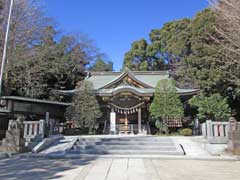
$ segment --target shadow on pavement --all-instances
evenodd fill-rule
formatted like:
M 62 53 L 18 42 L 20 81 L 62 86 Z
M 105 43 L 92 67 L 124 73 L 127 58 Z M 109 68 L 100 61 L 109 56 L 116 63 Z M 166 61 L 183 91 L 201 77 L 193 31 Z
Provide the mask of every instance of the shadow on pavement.
M 24 180 L 49 179 L 53 179 L 62 177 L 63 179 L 63 175 L 59 175 L 60 172 L 71 170 L 90 164 L 91 162 L 95 160 L 95 158 L 75 159 L 58 159 L 36 158 L 28 158 L 18 157 L 14 157 L 12 158 L 0 160 L 0 179 L 3 180 L 9 180 L 7 179 L 16 180 Z

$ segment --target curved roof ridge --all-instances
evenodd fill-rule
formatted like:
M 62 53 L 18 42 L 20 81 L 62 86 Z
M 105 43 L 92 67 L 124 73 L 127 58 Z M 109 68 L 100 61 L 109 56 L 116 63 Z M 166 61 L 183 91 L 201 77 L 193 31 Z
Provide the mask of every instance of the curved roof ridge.
M 153 88 L 151 85 L 147 84 L 142 81 L 138 79 L 132 71 L 128 69 L 125 69 L 122 73 L 111 81 L 101 87 L 100 89 L 106 88 L 121 80 L 126 76 L 129 75 L 130 79 L 131 78 L 140 84 L 141 84 L 146 87 L 151 88 Z
M 114 75 L 119 74 L 119 75 L 125 72 L 130 72 L 134 74 L 135 75 L 140 75 L 138 74 L 145 75 L 154 75 L 152 74 L 161 75 L 167 75 L 169 74 L 169 70 L 161 71 L 134 71 L 127 69 L 126 69 L 122 71 L 89 71 L 91 75 L 96 76 L 112 75 Z

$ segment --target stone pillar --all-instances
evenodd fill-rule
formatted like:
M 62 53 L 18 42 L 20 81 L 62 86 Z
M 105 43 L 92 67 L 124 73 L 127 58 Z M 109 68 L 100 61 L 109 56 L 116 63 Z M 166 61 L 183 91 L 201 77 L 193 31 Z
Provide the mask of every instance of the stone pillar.
M 227 149 L 235 155 L 240 155 L 240 131 L 239 124 L 235 118 L 231 117 L 229 120 L 229 126 L 230 126 L 228 134 L 228 147 Z
M 207 138 L 208 142 L 212 142 L 211 141 L 213 137 L 212 126 L 212 121 L 211 120 L 207 120 L 206 122 L 207 134 Z
M 141 108 L 139 108 L 138 111 L 138 133 L 141 133 Z

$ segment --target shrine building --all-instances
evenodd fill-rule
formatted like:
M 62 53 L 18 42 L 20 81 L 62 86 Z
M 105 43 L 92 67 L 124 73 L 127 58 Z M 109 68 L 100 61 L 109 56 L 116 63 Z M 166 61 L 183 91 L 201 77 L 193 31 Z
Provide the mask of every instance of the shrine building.
M 93 84 L 93 88 L 102 111 L 103 115 L 100 120 L 100 126 L 103 133 L 108 133 L 112 131 L 119 134 L 122 133 L 135 133 L 133 134 L 142 133 L 150 133 L 150 127 L 148 121 L 150 117 L 149 109 L 154 97 L 155 88 L 159 80 L 166 79 L 171 79 L 169 71 L 135 71 L 125 70 L 121 72 L 89 72 L 85 80 L 90 82 Z M 186 117 L 189 116 L 188 108 L 190 107 L 185 103 L 189 99 L 199 91 L 196 89 L 181 89 L 176 87 L 176 88 L 181 100 L 184 104 L 184 114 Z M 182 127 L 182 118 L 177 120 L 173 120 L 173 122 L 169 122 L 169 127 Z M 77 91 L 77 89 L 70 91 L 65 91 L 65 93 L 73 93 Z

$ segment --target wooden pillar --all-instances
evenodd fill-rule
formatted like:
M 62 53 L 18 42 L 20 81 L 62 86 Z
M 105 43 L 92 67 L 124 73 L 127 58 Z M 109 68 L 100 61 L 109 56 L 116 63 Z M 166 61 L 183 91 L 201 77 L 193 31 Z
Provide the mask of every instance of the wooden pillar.
M 141 133 L 141 108 L 139 108 L 138 111 L 138 133 Z

